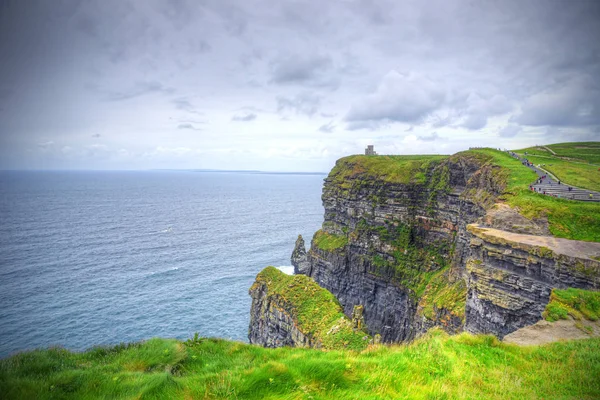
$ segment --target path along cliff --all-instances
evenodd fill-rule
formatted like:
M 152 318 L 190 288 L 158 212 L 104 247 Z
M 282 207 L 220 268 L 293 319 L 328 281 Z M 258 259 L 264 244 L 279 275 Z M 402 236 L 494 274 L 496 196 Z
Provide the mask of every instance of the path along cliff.
M 510 170 L 493 161 L 493 157 L 512 157 L 483 151 L 469 151 L 450 156 L 351 156 L 339 160 L 325 181 L 322 197 L 325 213 L 322 229 L 316 232 L 307 251 L 302 237 L 297 240 L 292 257 L 295 273 L 305 275 L 334 295 L 345 315 L 351 319 L 356 308 L 360 306 L 367 331 L 388 343 L 410 341 L 436 325 L 449 332 L 492 333 L 500 338 L 520 328 L 539 321 L 553 289 L 572 287 L 593 290 L 600 289 L 600 243 L 552 238 L 547 217 L 527 218 L 501 200 L 512 180 Z M 256 318 L 249 324 L 252 332 Z

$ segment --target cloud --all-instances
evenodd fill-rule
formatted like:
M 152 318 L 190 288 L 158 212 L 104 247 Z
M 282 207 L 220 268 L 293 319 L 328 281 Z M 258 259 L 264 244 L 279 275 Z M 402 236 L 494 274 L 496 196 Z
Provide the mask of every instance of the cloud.
M 319 131 L 325 133 L 332 133 L 335 129 L 336 127 L 332 120 L 330 122 L 319 127 Z
M 199 128 L 194 127 L 194 125 L 190 123 L 182 123 L 177 126 L 177 129 L 184 130 L 202 130 Z
M 539 92 L 525 99 L 520 113 L 514 116 L 511 121 L 522 125 L 539 126 L 549 125 L 556 126 L 587 126 L 600 124 L 600 88 L 596 82 L 585 79 L 574 79 L 560 86 Z
M 247 113 L 249 114 L 241 115 L 234 115 L 231 120 L 233 121 L 244 122 L 252 121 L 256 119 L 257 117 L 257 115 L 253 113 Z
M 136 82 L 133 87 L 120 91 L 109 92 L 105 98 L 108 101 L 120 101 L 127 100 L 138 97 L 150 94 L 172 94 L 175 90 L 171 88 L 166 87 L 159 82 L 153 81 L 147 82 Z
M 417 74 L 401 74 L 393 69 L 384 76 L 376 91 L 353 104 L 345 118 L 349 122 L 395 122 L 418 123 L 442 106 L 446 94 L 440 85 L 425 77 Z
M 336 88 L 339 84 L 339 80 L 333 73 L 333 64 L 332 60 L 329 56 L 315 55 L 296 54 L 271 62 L 271 82 L 280 85 L 299 85 L 307 87 L 324 88 L 322 87 Z
M 304 92 L 292 97 L 287 97 L 279 96 L 276 98 L 277 104 L 277 111 L 280 113 L 284 112 L 288 110 L 295 112 L 297 114 L 304 114 L 310 116 L 314 115 L 319 109 L 321 101 L 321 97 L 313 93 L 308 92 Z
M 186 98 L 182 97 L 171 100 L 173 105 L 174 105 L 176 109 L 188 112 L 194 114 L 202 115 L 204 114 L 198 111 L 197 111 L 195 106 Z
M 41 142 L 37 144 L 38 146 L 39 147 L 43 149 L 47 149 L 53 146 L 54 144 L 54 142 L 52 141 L 47 141 L 45 142 Z
M 92 134 L 91 137 L 96 138 L 100 138 L 101 136 L 101 134 L 97 133 L 96 134 Z
M 425 141 L 428 142 L 439 140 L 441 140 L 445 139 L 441 137 L 436 133 L 438 132 L 434 132 L 427 136 L 418 136 L 417 139 L 421 141 Z
M 522 128 L 519 126 L 515 124 L 509 124 L 501 128 L 498 132 L 498 136 L 505 138 L 511 138 L 516 136 L 522 133 Z

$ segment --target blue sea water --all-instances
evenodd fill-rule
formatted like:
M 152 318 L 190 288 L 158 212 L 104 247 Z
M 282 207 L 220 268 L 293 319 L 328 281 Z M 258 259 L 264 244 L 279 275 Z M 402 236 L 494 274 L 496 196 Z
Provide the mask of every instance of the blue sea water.
M 324 175 L 266 174 L 178 171 L 95 172 L 0 172 L 0 358 L 20 350 L 59 345 L 73 350 L 158 337 L 188 338 L 195 334 L 246 341 L 251 300 L 247 292 L 257 273 L 267 265 L 288 266 L 296 237 L 299 233 L 308 238 L 319 228 L 323 213 L 320 197 Z

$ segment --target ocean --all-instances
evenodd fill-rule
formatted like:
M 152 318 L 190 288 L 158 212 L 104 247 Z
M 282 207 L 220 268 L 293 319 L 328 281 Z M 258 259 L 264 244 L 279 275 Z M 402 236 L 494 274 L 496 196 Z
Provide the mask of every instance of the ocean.
M 258 272 L 270 264 L 290 270 L 290 257 L 298 234 L 302 234 L 308 242 L 322 222 L 323 212 L 320 198 L 324 175 L 178 171 L 137 171 L 133 172 L 95 171 L 9 172 L 0 172 L 0 357 L 24 350 L 58 345 L 73 350 L 83 350 L 96 345 L 109 345 L 158 337 L 185 339 L 198 332 L 200 336 L 246 341 L 251 301 L 248 290 Z

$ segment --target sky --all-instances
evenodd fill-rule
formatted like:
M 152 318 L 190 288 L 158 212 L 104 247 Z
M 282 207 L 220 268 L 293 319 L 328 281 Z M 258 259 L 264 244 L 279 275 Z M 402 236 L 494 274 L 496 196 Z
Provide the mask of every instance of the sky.
M 0 169 L 246 169 L 270 171 L 328 171 L 340 156 L 362 153 L 369 143 L 381 154 L 451 154 L 477 145 L 512 149 L 568 141 L 600 140 L 600 1 L 572 0 L 460 0 L 396 1 L 379 0 L 143 0 L 0 0 Z

